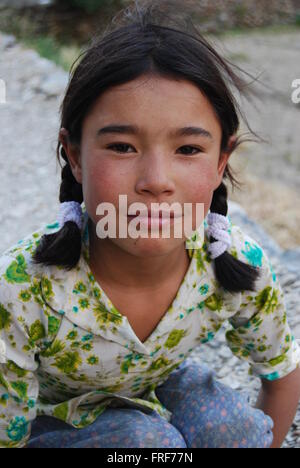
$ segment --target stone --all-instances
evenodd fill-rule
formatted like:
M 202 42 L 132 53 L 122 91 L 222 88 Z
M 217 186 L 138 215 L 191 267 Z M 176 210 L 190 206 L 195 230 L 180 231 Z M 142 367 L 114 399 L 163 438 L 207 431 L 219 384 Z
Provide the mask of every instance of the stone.
M 64 92 L 68 82 L 68 78 L 66 73 L 62 71 L 58 70 L 57 71 L 48 76 L 44 81 L 40 84 L 38 89 L 45 94 L 51 97 L 54 97 L 59 96 Z
M 12 35 L 1 34 L 0 39 L 0 49 L 4 50 L 12 47 L 16 44 L 16 38 Z

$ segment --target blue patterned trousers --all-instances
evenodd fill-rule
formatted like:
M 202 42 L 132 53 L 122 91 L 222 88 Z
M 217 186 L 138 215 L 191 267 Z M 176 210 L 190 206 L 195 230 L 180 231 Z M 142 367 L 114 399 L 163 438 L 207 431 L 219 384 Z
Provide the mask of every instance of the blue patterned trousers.
M 38 416 L 32 424 L 31 438 L 28 443 L 27 448 L 269 448 L 273 440 L 273 420 L 262 411 L 249 405 L 247 397 L 216 380 L 214 372 L 205 365 L 200 365 L 188 357 L 179 367 L 172 372 L 166 382 L 156 388 L 156 394 L 165 407 L 172 412 L 172 417 L 169 423 L 155 411 L 149 414 L 137 409 L 127 408 L 107 408 L 97 419 L 93 424 L 82 429 L 77 429 L 55 418 L 44 416 Z

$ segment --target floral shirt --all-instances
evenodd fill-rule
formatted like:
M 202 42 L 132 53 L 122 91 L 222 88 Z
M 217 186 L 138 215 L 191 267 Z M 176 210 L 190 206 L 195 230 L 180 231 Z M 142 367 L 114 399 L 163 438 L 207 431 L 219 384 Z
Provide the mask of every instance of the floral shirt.
M 228 251 L 243 262 L 259 267 L 261 273 L 254 292 L 231 293 L 220 286 L 215 276 L 213 264 L 207 252 L 208 240 L 205 229 L 203 239 L 199 229 L 185 242 L 191 262 L 174 300 L 150 336 L 142 343 L 135 334 L 126 316 L 120 314 L 93 276 L 88 263 L 88 216 L 83 202 L 82 252 L 77 266 L 68 272 L 64 267 L 37 265 L 30 261 L 33 253 L 43 234 L 52 233 L 59 229 L 58 222 L 44 226 L 5 251 L 0 258 L 0 447 L 24 447 L 30 437 L 31 423 L 38 415 L 50 415 L 64 421 L 77 428 L 82 428 L 92 423 L 107 407 L 132 407 L 148 412 L 154 409 L 170 422 L 171 412 L 165 408 L 156 396 L 155 387 L 163 383 L 174 369 L 180 365 L 195 348 L 211 341 L 226 320 L 230 324 L 225 339 L 234 355 L 249 362 L 249 373 L 272 381 L 285 376 L 299 366 L 300 351 L 288 325 L 282 290 L 266 254 L 258 244 L 229 219 L 232 244 Z M 204 228 L 208 225 L 204 219 Z

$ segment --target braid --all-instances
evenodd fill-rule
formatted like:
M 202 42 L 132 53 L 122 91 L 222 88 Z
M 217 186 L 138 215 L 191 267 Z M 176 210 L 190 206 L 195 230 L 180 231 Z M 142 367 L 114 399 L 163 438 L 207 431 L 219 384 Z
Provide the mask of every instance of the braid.
M 62 158 L 66 161 L 66 165 L 62 169 L 62 180 L 60 188 L 60 192 L 59 199 L 61 203 L 69 201 L 75 201 L 81 203 L 83 200 L 82 185 L 77 182 L 73 174 L 68 160 L 65 151 L 62 147 L 61 152 Z
M 229 252 L 225 251 L 222 255 L 214 259 L 215 272 L 217 280 L 218 280 L 222 287 L 231 292 L 240 292 L 244 290 L 255 291 L 255 283 L 259 275 L 259 270 L 254 266 L 244 263 L 232 256 Z M 227 217 L 228 206 L 227 201 L 227 186 L 222 182 L 218 188 L 214 192 L 213 199 L 211 204 L 210 211 Z M 217 241 L 211 235 L 210 242 Z
M 33 262 L 48 265 L 59 265 L 65 267 L 68 271 L 75 267 L 79 260 L 81 253 L 81 231 L 75 222 L 71 221 L 67 221 L 58 232 L 50 234 L 46 234 L 41 237 L 40 242 L 33 255 Z M 82 185 L 77 182 L 73 174 L 66 154 L 62 147 L 61 154 L 66 163 L 61 172 L 62 176 L 59 199 L 61 203 L 69 201 L 75 201 L 81 204 L 83 199 Z

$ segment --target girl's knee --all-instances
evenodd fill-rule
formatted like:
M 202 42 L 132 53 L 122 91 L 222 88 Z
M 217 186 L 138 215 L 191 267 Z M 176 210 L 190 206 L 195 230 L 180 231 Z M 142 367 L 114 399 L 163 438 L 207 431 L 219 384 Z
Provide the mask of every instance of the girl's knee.
M 171 424 L 163 418 L 155 411 L 150 414 L 146 414 L 139 410 L 130 410 L 130 420 L 127 421 L 126 430 L 127 433 L 124 440 L 125 445 L 127 448 L 129 443 L 134 448 L 186 448 L 187 446 L 183 437 L 179 431 Z
M 187 446 L 183 437 L 181 433 L 171 424 L 154 411 L 152 415 L 147 415 L 147 422 L 143 424 L 138 425 L 135 429 L 135 433 L 137 437 L 137 447 L 146 448 L 144 447 L 159 448 L 186 448 Z
M 245 404 L 244 407 L 238 404 L 238 411 L 232 408 L 222 409 L 217 413 L 207 414 L 207 418 L 202 418 L 201 427 L 194 435 L 190 434 L 189 443 L 188 447 L 231 448 L 268 448 L 271 446 L 273 439 L 272 429 L 274 426 L 273 420 L 262 411 Z

